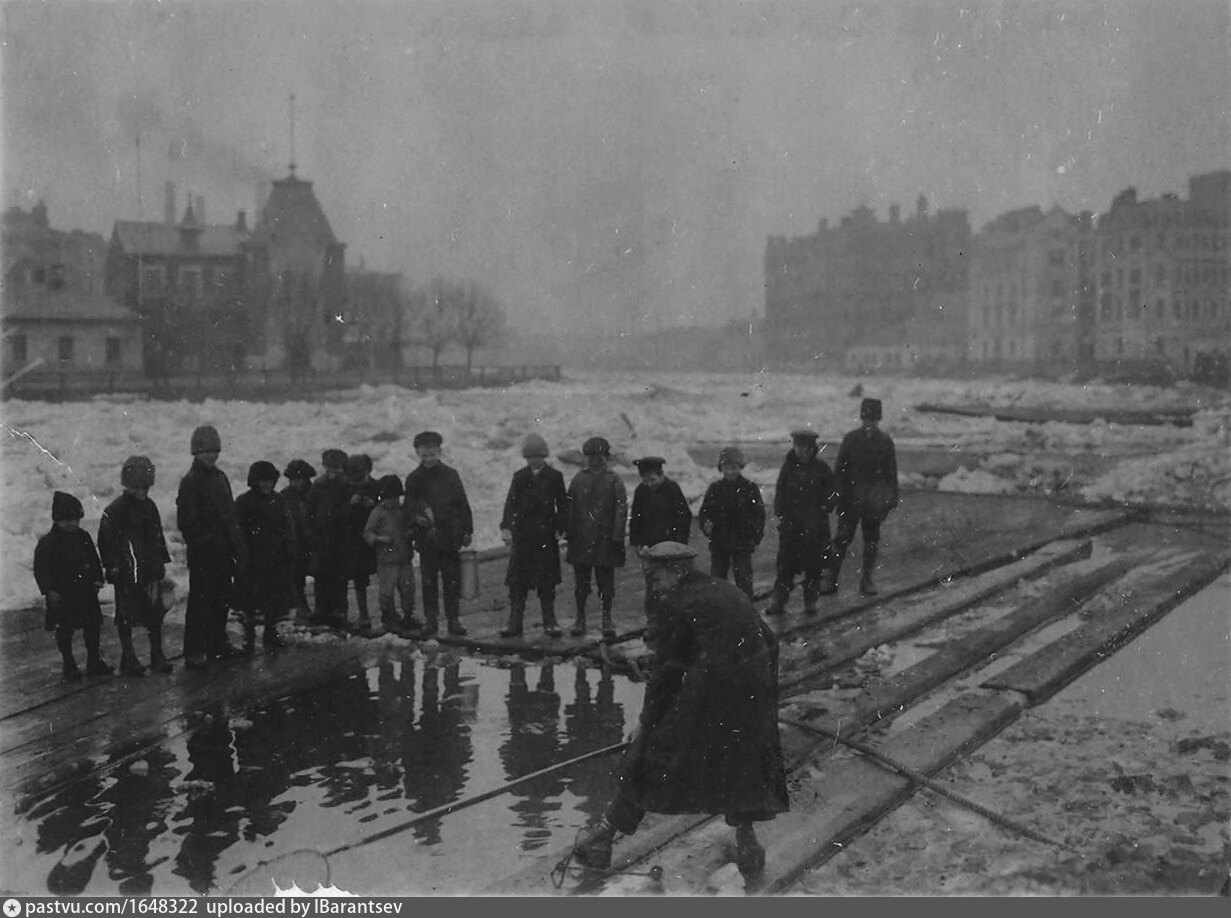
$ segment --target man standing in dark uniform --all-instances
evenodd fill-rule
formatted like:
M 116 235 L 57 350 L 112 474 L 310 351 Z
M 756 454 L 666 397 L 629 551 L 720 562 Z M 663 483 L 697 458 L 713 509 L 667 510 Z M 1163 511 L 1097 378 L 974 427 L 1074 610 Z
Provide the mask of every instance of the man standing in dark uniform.
M 833 542 L 830 569 L 823 591 L 834 593 L 844 558 L 858 526 L 863 529 L 863 558 L 860 590 L 863 595 L 875 595 L 878 591 L 873 580 L 882 521 L 900 503 L 895 446 L 891 438 L 877 427 L 882 415 L 882 403 L 878 399 L 864 398 L 860 410 L 861 426 L 845 435 L 839 450 L 835 474 L 839 494 L 837 531 Z
M 829 465 L 817 456 L 817 433 L 801 427 L 791 432 L 793 447 L 785 458 L 778 477 L 774 497 L 774 513 L 778 523 L 777 575 L 770 604 L 765 611 L 767 615 L 782 615 L 797 574 L 803 573 L 804 612 L 810 614 L 818 611 L 817 605 L 830 539 L 829 514 L 836 498 L 833 475 Z
M 226 626 L 234 577 L 247 567 L 246 549 L 237 518 L 229 478 L 216 464 L 222 447 L 220 437 L 214 426 L 200 426 L 191 435 L 192 466 L 180 482 L 177 497 L 177 523 L 186 544 L 189 575 L 189 593 L 186 610 L 183 652 L 186 666 L 193 669 L 205 669 L 209 658 L 222 658 L 243 655 L 242 650 L 228 642 Z
M 642 711 L 621 768 L 620 788 L 601 821 L 580 835 L 572 855 L 584 865 L 605 870 L 610 866 L 614 836 L 634 833 L 645 813 L 721 815 L 736 830 L 737 866 L 746 877 L 761 871 L 766 855 L 752 828 L 755 821 L 767 821 L 790 808 L 778 722 L 778 654 L 776 637 L 738 586 L 693 569 L 695 550 L 680 543 L 660 542 L 643 555 L 660 602 L 661 626 L 651 647 L 653 654 L 652 675 L 646 687 Z

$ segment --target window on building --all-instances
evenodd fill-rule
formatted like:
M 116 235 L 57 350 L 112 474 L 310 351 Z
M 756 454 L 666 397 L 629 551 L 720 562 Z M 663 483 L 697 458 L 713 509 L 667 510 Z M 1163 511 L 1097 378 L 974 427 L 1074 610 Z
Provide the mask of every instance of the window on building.
M 110 365 L 119 364 L 122 360 L 122 346 L 120 337 L 107 337 L 105 343 L 105 362 Z
M 74 339 L 70 336 L 61 336 L 58 340 L 58 360 L 63 363 L 68 363 L 73 360 L 74 350 Z
M 10 343 L 11 355 L 13 363 L 20 366 L 24 366 L 28 361 L 28 340 L 26 335 L 13 335 L 10 339 Z
M 141 276 L 141 283 L 144 293 L 158 293 L 162 291 L 164 284 L 164 272 L 162 266 L 150 266 L 142 269 Z
M 180 270 L 178 278 L 178 291 L 183 298 L 189 302 L 195 301 L 196 297 L 200 290 L 201 284 L 201 273 L 200 268 L 185 268 Z

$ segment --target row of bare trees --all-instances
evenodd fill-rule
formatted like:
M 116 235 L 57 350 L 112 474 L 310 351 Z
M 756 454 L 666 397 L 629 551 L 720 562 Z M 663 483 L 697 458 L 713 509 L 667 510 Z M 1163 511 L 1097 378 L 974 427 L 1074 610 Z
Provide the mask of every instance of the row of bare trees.
M 399 275 L 363 273 L 348 278 L 348 299 L 351 319 L 363 328 L 364 342 L 373 353 L 379 348 L 394 365 L 400 365 L 403 346 L 418 346 L 431 353 L 433 369 L 439 368 L 442 355 L 452 346 L 465 352 L 467 373 L 471 370 L 476 351 L 499 344 L 507 329 L 504 309 L 491 292 L 478 283 L 438 276 L 423 285 L 406 286 Z

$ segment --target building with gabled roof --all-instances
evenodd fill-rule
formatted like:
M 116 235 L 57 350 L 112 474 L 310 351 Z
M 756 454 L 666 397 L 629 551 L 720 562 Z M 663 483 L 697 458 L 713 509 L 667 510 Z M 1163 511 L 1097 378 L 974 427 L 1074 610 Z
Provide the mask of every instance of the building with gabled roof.
M 266 366 L 287 367 L 295 372 L 311 369 L 330 369 L 339 365 L 342 357 L 346 282 L 345 277 L 345 244 L 338 241 L 313 189 L 313 183 L 296 177 L 293 163 L 287 177 L 272 182 L 270 192 L 245 248 L 251 262 L 250 305 L 254 318 L 260 322 L 266 347 Z

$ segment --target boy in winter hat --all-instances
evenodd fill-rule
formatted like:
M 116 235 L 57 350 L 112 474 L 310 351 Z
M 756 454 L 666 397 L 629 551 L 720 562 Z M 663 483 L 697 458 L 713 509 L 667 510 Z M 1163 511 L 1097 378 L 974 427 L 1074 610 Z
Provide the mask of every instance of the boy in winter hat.
M 514 473 L 505 499 L 500 526 L 502 540 L 510 549 L 505 581 L 509 591 L 510 614 L 507 626 L 499 634 L 507 639 L 523 634 L 524 613 L 528 592 L 533 589 L 537 593 L 544 631 L 549 638 L 559 638 L 562 633 L 557 623 L 554 606 L 556 588 L 562 579 L 558 540 L 567 528 L 567 496 L 562 473 L 547 464 L 549 450 L 542 436 L 532 431 L 524 440 L 522 450 L 526 465 Z
M 427 622 L 422 634 L 427 637 L 435 634 L 438 628 L 439 591 L 442 586 L 448 634 L 463 636 L 468 632 L 460 623 L 461 569 L 460 549 L 470 545 L 473 537 L 473 515 L 464 486 L 457 471 L 439 460 L 443 437 L 436 431 L 423 431 L 414 436 L 413 445 L 421 464 L 406 477 L 403 510 L 414 533 L 414 540 L 420 559 L 424 611 Z M 413 530 L 420 520 L 427 521 L 417 530 Z
M 90 675 L 110 675 L 115 671 L 102 658 L 100 651 L 102 615 L 97 594 L 104 584 L 104 575 L 96 547 L 88 532 L 79 526 L 85 511 L 76 496 L 56 490 L 52 499 L 52 527 L 36 544 L 33 562 L 33 573 L 46 604 L 45 630 L 54 632 L 57 646 L 62 655 L 64 680 L 73 682 L 83 678 L 73 655 L 72 636 L 75 630 L 82 629 L 87 655 L 86 673 Z
M 124 675 L 141 676 L 146 670 L 136 656 L 132 639 L 133 626 L 145 627 L 148 637 L 151 671 L 163 674 L 171 673 L 173 667 L 166 659 L 162 645 L 162 624 L 166 612 L 161 595 L 161 585 L 170 557 L 162 529 L 159 508 L 148 495 L 155 482 L 155 467 L 147 456 L 132 456 L 125 461 L 121 470 L 123 493 L 108 505 L 101 517 L 98 533 L 98 547 L 107 582 L 113 584 L 115 596 L 115 621 L 122 651 L 120 670 Z
M 344 549 L 348 582 L 353 583 L 358 613 L 357 621 L 352 630 L 356 634 L 371 636 L 372 628 L 367 595 L 371 576 L 377 573 L 376 551 L 364 538 L 365 526 L 372 511 L 379 501 L 377 482 L 372 477 L 373 462 L 367 454 L 355 454 L 348 457 L 345 470 L 349 492 Z
M 668 541 L 688 545 L 691 533 L 692 511 L 678 483 L 666 476 L 664 469 L 665 460 L 657 456 L 647 456 L 633 461 L 640 475 L 641 481 L 634 490 L 629 521 L 629 544 L 641 554 L 659 542 Z M 652 625 L 654 614 L 654 595 L 647 578 L 644 606 L 648 624 Z
M 601 604 L 603 638 L 610 640 L 616 637 L 612 614 L 615 585 L 615 569 L 625 564 L 624 540 L 627 521 L 627 493 L 621 477 L 607 467 L 611 451 L 610 444 L 605 438 L 596 436 L 588 439 L 582 446 L 587 465 L 573 477 L 568 490 L 569 518 L 567 560 L 573 567 L 575 588 L 576 618 L 570 633 L 577 638 L 586 634 L 586 607 L 592 575 L 596 584 Z
M 760 486 L 742 475 L 745 464 L 744 456 L 737 447 L 727 446 L 720 451 L 717 466 L 722 477 L 708 485 L 698 515 L 702 531 L 710 542 L 710 575 L 725 580 L 731 570 L 736 585 L 751 600 L 753 596 L 753 577 L 752 556 L 764 535 L 765 511 Z
M 305 623 L 310 615 L 310 609 L 306 599 L 305 586 L 307 575 L 311 567 L 311 533 L 307 510 L 307 496 L 316 473 L 315 469 L 303 459 L 294 459 L 286 467 L 283 473 L 288 483 L 280 492 L 291 518 L 292 528 L 291 602 L 298 617 Z
M 766 610 L 767 615 L 782 615 L 797 574 L 803 574 L 804 613 L 812 615 L 818 611 L 818 599 L 822 591 L 822 577 L 829 550 L 830 531 L 829 516 L 837 497 L 832 469 L 818 454 L 818 434 L 807 428 L 797 428 L 791 432 L 793 446 L 785 457 L 777 479 L 773 507 L 778 526 L 777 570 L 772 599 Z
M 377 483 L 379 501 L 369 514 L 363 533 L 364 541 L 375 549 L 378 601 L 381 614 L 381 624 L 383 632 L 417 631 L 423 626 L 414 616 L 415 602 L 415 587 L 411 530 L 407 523 L 401 503 L 404 488 L 399 476 L 390 474 L 381 477 Z M 398 616 L 396 602 L 400 599 L 402 616 Z
M 317 624 L 344 627 L 347 619 L 347 573 L 345 551 L 346 519 L 351 492 L 345 478 L 346 452 L 331 448 L 322 452 L 323 474 L 312 483 L 306 499 L 306 508 L 309 521 L 315 598 L 315 614 L 312 619 Z
M 251 464 L 247 479 L 249 490 L 235 500 L 235 509 L 250 561 L 237 585 L 238 603 L 244 615 L 244 651 L 250 654 L 255 648 L 256 617 L 259 612 L 263 619 L 263 645 L 271 649 L 287 646 L 286 642 L 277 632 L 276 623 L 286 616 L 288 604 L 287 586 L 290 580 L 293 558 L 292 520 L 282 496 L 274 490 L 280 473 L 272 463 L 262 460 Z
M 177 523 L 186 544 L 189 573 L 189 594 L 185 616 L 184 645 L 185 666 L 192 669 L 206 669 L 210 658 L 225 658 L 243 655 L 243 651 L 229 642 L 226 630 L 234 579 L 247 565 L 246 547 L 239 528 L 229 477 L 216 466 L 222 445 L 218 432 L 213 426 L 200 426 L 193 431 L 190 441 L 193 458 L 192 466 L 181 480 L 177 494 Z

